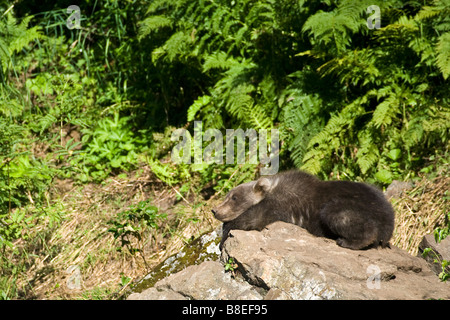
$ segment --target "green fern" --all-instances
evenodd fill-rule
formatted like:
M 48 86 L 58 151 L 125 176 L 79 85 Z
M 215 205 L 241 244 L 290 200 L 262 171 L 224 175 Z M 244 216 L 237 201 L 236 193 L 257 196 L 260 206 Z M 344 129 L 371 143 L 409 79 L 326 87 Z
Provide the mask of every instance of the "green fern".
M 155 49 L 155 51 L 159 57 L 166 56 L 169 62 L 173 62 L 177 58 L 184 57 L 190 55 L 189 48 L 192 43 L 192 39 L 191 39 L 190 35 L 183 31 L 180 31 L 173 34 L 165 43 L 162 47 Z
M 3 16 L 0 20 L 0 60 L 1 64 L 0 73 L 6 74 L 8 69 L 12 66 L 11 58 L 13 54 L 16 54 L 26 47 L 31 42 L 35 40 L 44 38 L 40 31 L 40 27 L 36 26 L 31 28 L 27 28 L 33 16 L 27 16 L 19 24 L 10 12 L 6 16 L 6 22 Z
M 361 108 L 359 99 L 347 106 L 340 112 L 336 115 L 332 116 L 322 131 L 321 131 L 311 139 L 308 145 L 308 152 L 304 155 L 302 169 L 310 172 L 317 175 L 331 160 L 331 156 L 333 152 L 337 152 L 342 145 L 344 146 L 349 142 L 344 140 L 347 133 L 352 131 L 356 117 L 364 112 L 363 108 Z
M 424 6 L 414 18 L 414 19 L 418 21 L 432 18 L 435 19 L 441 17 L 444 19 L 439 19 L 443 23 L 439 27 L 440 30 L 449 30 L 450 26 L 450 21 L 446 18 L 448 18 L 448 14 L 450 10 L 450 0 L 433 0 L 433 5 L 429 6 Z
M 361 85 L 363 86 L 375 82 L 381 75 L 377 62 L 376 56 L 374 54 L 373 50 L 367 49 L 362 49 L 360 50 L 352 50 L 342 57 L 337 57 L 328 61 L 319 67 L 317 71 L 321 72 L 324 76 L 329 75 L 336 75 L 339 77 L 339 81 L 344 84 L 351 84 L 355 86 Z
M 370 124 L 378 128 L 383 125 L 386 126 L 391 125 L 395 116 L 399 110 L 400 103 L 398 99 L 395 95 L 396 94 L 392 94 L 379 104 L 376 107 L 371 120 Z
M 428 61 L 427 65 L 433 65 L 434 61 L 445 79 L 449 78 L 450 72 L 450 19 L 448 18 L 450 14 L 450 0 L 434 0 L 432 6 L 424 6 L 414 18 L 413 20 L 422 30 L 430 25 L 433 27 L 429 35 L 421 37 L 417 40 L 411 41 L 410 46 L 419 52 L 421 52 L 422 57 L 422 61 Z
M 181 181 L 177 175 L 177 171 L 174 167 L 169 164 L 164 164 L 157 160 L 149 159 L 148 158 L 148 163 L 153 173 L 162 181 L 170 186 L 171 186 L 180 182 Z
M 203 72 L 207 72 L 211 70 L 212 69 L 220 69 L 225 70 L 230 69 L 230 68 L 239 64 L 239 62 L 234 59 L 234 58 L 227 55 L 228 54 L 222 51 L 218 51 L 206 56 L 205 60 L 203 64 Z
M 187 121 L 189 122 L 194 120 L 197 113 L 203 108 L 208 105 L 211 101 L 211 97 L 207 95 L 199 97 L 197 100 L 194 101 L 194 102 L 189 108 L 187 112 Z
M 173 23 L 171 19 L 165 16 L 158 15 L 156 16 L 151 16 L 143 20 L 139 25 L 140 26 L 139 31 L 139 39 L 141 39 L 145 37 L 150 34 L 150 33 L 165 27 L 172 27 Z
M 322 102 L 317 96 L 304 95 L 300 90 L 291 87 L 286 90 L 285 94 L 287 95 L 282 117 L 282 128 L 283 140 L 287 140 L 288 144 L 287 148 L 290 152 L 290 157 L 296 167 L 300 168 L 303 164 L 304 155 L 307 151 L 307 147 L 312 137 L 313 137 L 319 133 L 323 127 L 323 122 L 319 116 Z
M 357 152 L 356 157 L 356 162 L 360 169 L 362 174 L 365 174 L 379 161 L 380 155 L 378 148 L 373 139 L 374 133 L 369 130 L 363 130 L 358 133 L 359 146 L 360 146 Z
M 437 54 L 436 59 L 436 63 L 443 75 L 444 79 L 448 78 L 450 74 L 450 32 L 446 32 L 439 37 L 439 40 L 436 46 L 436 50 Z
M 141 37 L 158 35 L 158 41 L 163 40 L 152 53 L 153 60 L 169 70 L 178 65 L 187 66 L 183 71 L 194 71 L 195 76 L 183 74 L 191 83 L 200 84 L 191 93 L 187 117 L 188 121 L 202 120 L 207 128 L 246 127 L 258 129 L 279 127 L 283 145 L 295 166 L 323 175 L 331 171 L 344 172 L 350 177 L 372 177 L 381 170 L 392 170 L 389 177 L 395 177 L 405 168 L 412 165 L 413 155 L 425 141 L 437 143 L 448 138 L 448 132 L 443 122 L 446 117 L 442 110 L 437 112 L 438 118 L 424 111 L 431 106 L 446 105 L 448 98 L 442 86 L 449 73 L 447 0 L 437 0 L 426 6 L 415 3 L 407 6 L 395 0 L 387 0 L 379 4 L 383 19 L 381 29 L 371 30 L 367 28 L 367 6 L 374 4 L 369 0 L 357 2 L 352 0 L 296 3 L 287 0 L 197 1 L 158 0 L 150 3 L 149 16 L 141 25 Z M 393 150 L 401 150 L 410 156 L 394 160 L 388 155 Z M 411 139 L 405 144 L 408 133 Z
M 356 32 L 365 26 L 365 20 L 360 17 L 371 3 L 371 1 L 358 1 L 346 0 L 340 2 L 337 8 L 329 12 L 320 11 L 308 18 L 303 27 L 302 31 L 309 34 L 314 37 L 315 41 L 322 43 L 326 46 L 332 44 L 337 50 L 337 52 L 343 52 L 350 43 L 350 35 Z
M 307 149 L 308 150 L 304 156 L 302 169 L 306 170 L 314 174 L 318 174 L 332 163 L 332 155 L 340 153 L 345 154 L 347 148 L 355 143 L 353 134 L 356 130 L 356 121 L 363 117 L 366 113 L 363 106 L 369 103 L 376 95 L 375 91 L 371 90 L 361 97 L 356 99 L 351 103 L 346 106 L 339 112 L 331 117 L 323 129 L 310 140 Z M 374 157 L 377 151 L 370 145 L 370 141 L 367 136 L 368 132 L 361 132 L 358 137 L 362 150 L 352 157 L 361 157 L 358 164 L 361 170 L 367 171 L 369 163 L 375 162 Z

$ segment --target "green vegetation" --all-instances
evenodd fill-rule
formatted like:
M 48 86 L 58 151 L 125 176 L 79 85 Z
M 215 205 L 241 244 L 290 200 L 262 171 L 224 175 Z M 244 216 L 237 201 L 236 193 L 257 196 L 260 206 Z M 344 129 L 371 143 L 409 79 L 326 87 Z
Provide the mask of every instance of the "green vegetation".
M 238 267 L 238 265 L 234 260 L 233 258 L 229 258 L 226 264 L 225 265 L 225 271 L 230 271 L 233 277 L 235 276 L 235 271 Z
M 216 128 L 225 134 L 225 129 L 278 129 L 280 133 L 280 170 L 297 167 L 327 179 L 363 180 L 385 187 L 394 180 L 412 180 L 444 174 L 448 182 L 450 122 L 450 0 L 427 0 L 419 2 L 383 1 L 198 0 L 156 0 L 152 1 L 86 0 L 79 3 L 81 17 L 79 30 L 66 27 L 69 15 L 64 1 L 45 1 L 39 4 L 0 0 L 0 298 L 6 299 L 50 297 L 71 297 L 50 293 L 65 285 L 59 283 L 52 288 L 39 285 L 49 275 L 56 275 L 70 263 L 80 265 L 82 273 L 94 272 L 96 264 L 134 259 L 137 251 L 146 268 L 159 261 L 174 236 L 182 235 L 184 244 L 196 232 L 213 224 L 207 214 L 208 198 L 216 200 L 234 186 L 257 177 L 259 164 L 174 164 L 169 159 L 175 143 L 170 137 L 176 128 L 185 128 L 193 132 L 193 120 L 203 121 L 203 129 Z M 79 297 L 96 296 L 106 298 L 134 274 L 118 273 L 113 286 L 103 290 L 90 283 Z M 381 29 L 368 29 L 366 7 L 375 4 L 381 8 Z M 448 235 L 448 218 L 436 231 L 440 239 Z M 158 199 L 171 199 L 168 193 L 173 193 L 174 202 L 161 208 Z M 95 254 L 86 254 L 82 248 L 96 243 Z M 442 217 L 449 215 L 447 194 L 442 210 Z M 98 239 L 109 239 L 102 246 Z
M 439 279 L 443 281 L 450 279 L 450 273 L 448 272 L 448 268 L 450 265 L 450 261 L 443 259 L 430 248 L 425 248 L 422 254 L 424 258 L 428 256 L 429 255 L 431 255 L 433 259 L 433 262 L 440 265 L 441 267 L 441 271 L 439 275 Z
M 146 228 L 151 228 L 158 229 L 157 220 L 168 217 L 166 214 L 158 214 L 158 208 L 149 204 L 149 200 L 138 202 L 138 205 L 130 209 L 119 213 L 115 219 L 109 222 L 113 226 L 107 230 L 113 233 L 115 239 L 120 238 L 120 245 L 122 246 L 116 249 L 120 250 L 125 246 L 133 255 L 137 252 L 142 252 L 142 249 L 133 247 L 129 238 L 132 237 L 136 238 L 139 242 L 141 248 L 144 244 L 143 234 Z M 144 263 L 146 258 L 143 255 Z

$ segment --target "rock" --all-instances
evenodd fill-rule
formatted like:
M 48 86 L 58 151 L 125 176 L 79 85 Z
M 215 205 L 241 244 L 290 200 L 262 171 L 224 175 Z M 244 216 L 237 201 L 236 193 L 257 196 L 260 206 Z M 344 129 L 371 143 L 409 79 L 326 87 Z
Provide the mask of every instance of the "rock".
M 256 290 L 256 289 L 246 282 L 238 279 L 232 279 L 231 273 L 225 273 L 224 267 L 219 261 L 206 261 L 199 265 L 193 265 L 180 272 L 174 274 L 156 283 L 154 287 L 145 290 L 141 293 L 134 293 L 127 298 L 130 300 L 144 300 L 179 299 L 224 300 L 259 300 L 263 298 Z
M 233 257 L 240 270 L 249 283 L 267 290 L 266 299 L 427 299 L 450 298 L 450 284 L 440 282 L 423 260 L 395 247 L 391 249 L 371 249 L 363 251 L 355 251 L 337 246 L 333 240 L 313 236 L 298 226 L 277 221 L 261 232 L 233 230 L 230 238 L 225 243 L 223 253 L 225 259 Z
M 419 255 L 424 257 L 429 264 L 431 269 L 439 276 L 443 270 L 441 263 L 436 263 L 435 260 L 441 262 L 444 260 L 450 261 L 450 237 L 447 237 L 438 243 L 435 240 L 434 235 L 431 234 L 424 236 L 419 246 Z M 432 250 L 424 255 L 423 254 L 426 248 L 430 248 Z M 447 267 L 445 271 L 450 274 L 450 267 Z
M 198 265 L 192 265 L 157 282 L 140 293 L 132 293 L 127 299 L 287 299 L 431 299 L 450 299 L 450 285 L 439 280 L 423 259 L 411 255 L 397 247 L 354 251 L 337 246 L 333 240 L 313 236 L 298 226 L 276 221 L 261 232 L 255 231 L 232 230 L 224 246 L 221 259 L 228 262 L 231 257 L 237 265 L 237 276 L 233 277 L 232 272 L 226 272 L 223 263 L 216 261 L 205 261 Z
M 215 261 L 219 259 L 221 253 L 219 249 L 220 236 L 222 233 L 221 227 L 209 233 L 204 234 L 184 247 L 177 253 L 171 256 L 158 265 L 140 281 L 134 285 L 134 287 L 131 292 L 126 293 L 125 297 L 131 293 L 140 293 L 145 289 L 154 286 L 158 281 L 167 277 L 172 274 L 183 270 L 192 265 L 197 265 L 205 261 Z
M 406 182 L 395 180 L 391 181 L 393 182 L 386 188 L 385 195 L 387 199 L 394 198 L 400 198 L 400 197 L 406 189 L 407 190 L 411 189 L 413 186 L 412 182 Z

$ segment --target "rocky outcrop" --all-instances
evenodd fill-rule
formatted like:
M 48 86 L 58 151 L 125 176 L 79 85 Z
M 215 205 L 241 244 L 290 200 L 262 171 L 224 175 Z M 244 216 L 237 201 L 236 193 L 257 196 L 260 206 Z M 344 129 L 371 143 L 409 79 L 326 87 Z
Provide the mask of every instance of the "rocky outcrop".
M 225 242 L 222 254 L 222 262 L 232 259 L 237 266 L 236 277 L 225 271 L 224 265 L 218 261 L 208 261 L 188 267 L 159 281 L 152 287 L 130 295 L 127 299 L 441 299 L 450 299 L 450 285 L 439 280 L 422 258 L 410 256 L 407 252 L 395 247 L 388 249 L 371 249 L 363 251 L 355 251 L 337 246 L 333 240 L 313 236 L 298 226 L 281 222 L 276 222 L 260 232 L 233 230 L 229 239 Z
M 194 265 L 187 268 L 160 281 L 152 288 L 145 290 L 139 294 L 131 294 L 128 299 L 151 300 L 178 299 L 211 300 L 233 300 L 237 299 L 254 300 L 263 298 L 252 285 L 240 279 L 232 279 L 231 273 L 226 273 L 222 264 L 217 261 L 206 261 L 199 265 Z
M 395 180 L 393 180 L 391 184 L 388 187 L 385 192 L 385 195 L 387 199 L 396 198 L 400 198 L 401 195 L 406 191 L 412 188 L 413 187 L 413 183 L 409 181 L 407 182 Z
M 430 267 L 437 275 L 442 277 L 443 272 L 450 274 L 450 266 L 445 267 L 443 271 L 442 262 L 445 261 L 450 261 L 450 237 L 447 237 L 438 243 L 435 239 L 434 235 L 431 234 L 424 236 L 419 246 L 419 254 L 422 255 L 429 264 Z
M 233 231 L 234 237 L 227 242 L 224 249 L 225 256 L 233 257 L 250 283 L 268 289 L 266 298 L 297 299 L 411 299 L 450 298 L 450 285 L 440 282 L 423 260 L 395 247 L 391 249 L 372 249 L 364 251 L 355 251 L 338 247 L 333 240 L 315 237 L 294 225 L 282 223 L 276 223 L 261 232 L 253 232 Z

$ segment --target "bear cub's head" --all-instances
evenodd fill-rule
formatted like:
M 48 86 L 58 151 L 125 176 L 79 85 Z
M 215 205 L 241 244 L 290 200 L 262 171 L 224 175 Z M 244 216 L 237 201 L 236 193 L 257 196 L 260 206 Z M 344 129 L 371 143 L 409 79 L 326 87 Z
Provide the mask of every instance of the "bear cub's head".
M 249 209 L 262 201 L 278 183 L 278 179 L 276 179 L 263 177 L 258 180 L 242 184 L 231 190 L 227 195 L 224 201 L 218 206 L 211 210 L 215 217 L 215 218 L 223 222 L 227 222 L 235 219 Z

